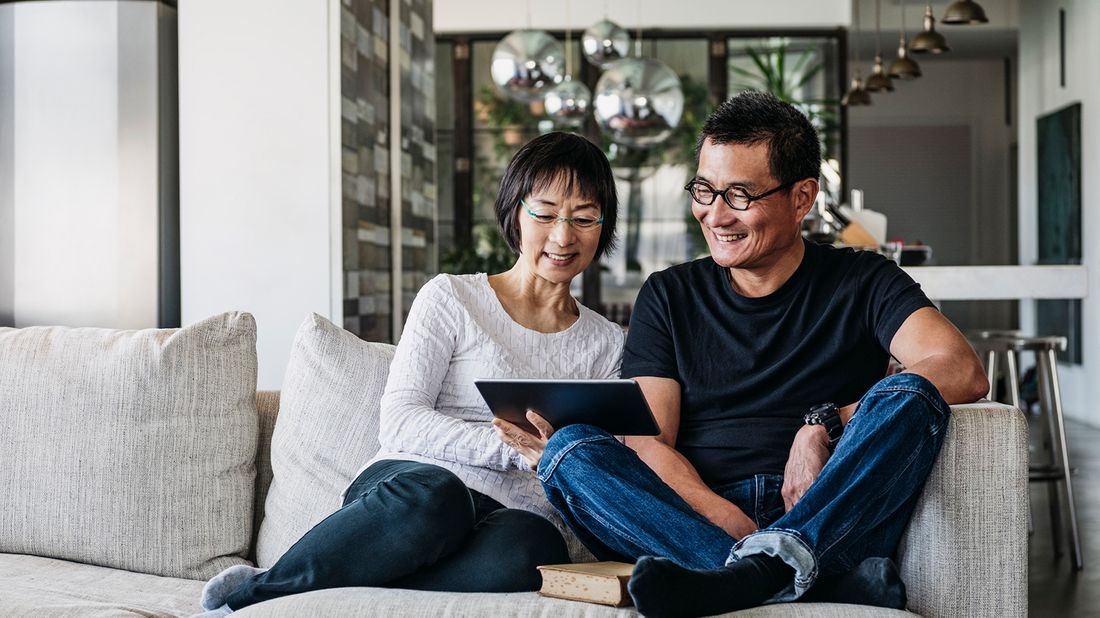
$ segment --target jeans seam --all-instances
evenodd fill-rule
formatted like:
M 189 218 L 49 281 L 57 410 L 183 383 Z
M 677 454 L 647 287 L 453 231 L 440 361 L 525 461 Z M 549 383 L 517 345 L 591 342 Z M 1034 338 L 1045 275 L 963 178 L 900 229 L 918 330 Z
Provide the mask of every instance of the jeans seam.
M 636 548 L 641 548 L 645 546 L 636 536 L 618 526 L 614 525 L 587 508 L 581 503 L 569 496 L 565 496 L 565 502 L 573 508 L 583 512 L 596 521 L 604 528 L 612 531 L 619 537 L 628 539 L 634 544 Z M 609 548 L 619 553 L 622 553 L 618 548 Z
M 544 474 L 543 467 L 540 463 L 537 473 L 538 478 L 544 483 L 549 482 L 550 478 L 565 455 L 578 446 L 589 443 L 609 440 L 617 442 L 609 436 L 591 436 L 572 441 L 555 453 L 546 469 Z
M 917 459 L 919 451 L 927 444 L 932 435 L 925 435 L 917 448 L 913 449 L 911 458 L 897 472 L 903 472 L 909 469 Z M 897 484 L 900 474 L 896 474 L 893 478 L 890 484 L 885 486 L 868 501 L 870 503 L 878 502 L 880 498 L 891 490 Z M 834 547 L 848 536 L 852 532 L 855 527 L 854 522 L 832 543 L 821 551 L 820 555 L 828 554 Z
M 911 386 L 901 385 L 896 386 L 892 385 L 876 389 L 872 395 L 880 393 L 895 392 L 901 392 L 915 394 L 919 395 L 934 407 L 941 415 L 946 415 L 949 411 L 949 406 L 947 410 L 941 408 L 942 396 L 938 397 L 939 401 L 928 393 L 923 389 L 917 388 Z
M 762 519 L 762 506 L 764 490 L 764 481 L 762 475 L 755 475 L 755 482 L 754 519 L 757 526 L 760 528 Z

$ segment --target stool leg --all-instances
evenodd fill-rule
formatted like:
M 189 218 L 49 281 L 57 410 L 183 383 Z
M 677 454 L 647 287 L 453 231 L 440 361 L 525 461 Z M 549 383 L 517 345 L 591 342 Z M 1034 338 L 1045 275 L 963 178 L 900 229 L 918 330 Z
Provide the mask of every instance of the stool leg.
M 987 395 L 987 399 L 990 401 L 997 401 L 996 396 L 996 384 L 995 380 L 996 372 L 996 350 L 990 350 L 987 355 L 987 373 L 990 389 Z
M 1010 402 L 1012 406 L 1022 411 L 1020 398 L 1019 379 L 1016 360 L 1014 353 L 1010 351 L 1005 355 L 1006 363 L 1006 369 L 1008 386 Z
M 1053 399 L 1049 369 L 1045 357 L 1045 352 L 1039 350 L 1036 354 L 1036 369 L 1038 381 L 1038 389 L 1040 414 L 1045 422 L 1047 436 L 1056 436 L 1056 424 L 1053 409 Z M 1050 515 L 1052 539 L 1052 545 L 1055 558 L 1059 558 L 1063 555 L 1062 544 L 1062 526 L 1061 503 L 1056 479 L 1048 481 L 1048 504 Z M 1047 469 L 1052 470 L 1056 468 L 1058 460 L 1053 440 L 1045 440 L 1044 445 L 1048 454 L 1048 462 Z
M 1083 567 L 1083 563 L 1072 483 L 1063 413 L 1060 395 L 1060 386 L 1057 371 L 1057 359 L 1056 352 L 1052 349 L 1047 351 L 1046 358 L 1050 371 L 1052 398 L 1052 409 L 1057 431 L 1055 435 L 1060 453 L 1064 484 L 1069 514 L 1074 556 L 1075 568 L 1080 571 Z

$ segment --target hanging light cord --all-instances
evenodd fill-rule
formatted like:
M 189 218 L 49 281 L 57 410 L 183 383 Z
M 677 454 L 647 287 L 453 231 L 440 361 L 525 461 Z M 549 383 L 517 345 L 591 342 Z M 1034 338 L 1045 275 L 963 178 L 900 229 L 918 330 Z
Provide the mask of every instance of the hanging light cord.
M 571 78 L 573 70 L 572 65 L 572 57 L 573 51 L 571 39 L 571 29 L 570 0 L 566 0 L 565 5 L 565 41 L 566 45 L 565 49 L 566 63 L 566 75 Z
M 853 40 L 852 50 L 853 58 L 853 65 L 857 67 L 856 69 L 858 72 L 858 65 L 860 56 L 859 49 L 860 45 L 858 36 L 859 30 L 859 0 L 855 0 L 853 4 L 853 30 L 855 34 L 852 38 Z
M 636 57 L 640 58 L 642 53 L 642 33 L 641 10 L 641 0 L 636 0 L 636 15 L 637 25 L 636 29 L 635 52 Z
M 527 0 L 526 5 L 526 27 L 529 31 L 532 29 L 531 8 L 531 0 Z
M 876 26 L 875 33 L 875 41 L 876 57 L 881 57 L 880 28 L 880 10 L 881 0 L 876 0 L 876 10 L 875 14 L 876 18 L 875 22 Z
M 905 16 L 903 0 L 899 0 L 899 9 L 901 14 L 900 27 L 900 35 L 903 40 L 906 34 L 905 21 Z

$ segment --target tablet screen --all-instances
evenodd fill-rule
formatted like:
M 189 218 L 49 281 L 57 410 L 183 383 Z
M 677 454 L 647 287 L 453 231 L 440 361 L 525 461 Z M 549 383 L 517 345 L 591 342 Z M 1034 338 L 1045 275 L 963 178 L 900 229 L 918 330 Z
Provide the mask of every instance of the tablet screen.
M 513 423 L 537 435 L 537 431 L 525 418 L 526 409 L 533 409 L 545 418 L 555 429 L 578 423 L 593 425 L 615 435 L 658 435 L 659 428 L 637 382 L 633 380 L 535 380 L 513 379 L 475 379 L 475 385 L 495 416 Z

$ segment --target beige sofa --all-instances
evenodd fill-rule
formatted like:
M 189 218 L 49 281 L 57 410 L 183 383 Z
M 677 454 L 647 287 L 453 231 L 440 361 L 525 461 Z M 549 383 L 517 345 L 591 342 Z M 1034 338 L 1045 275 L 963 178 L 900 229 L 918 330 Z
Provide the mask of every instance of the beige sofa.
M 377 446 L 377 407 L 393 348 L 364 343 L 316 315 L 308 318 L 297 336 L 282 393 L 255 391 L 255 324 L 247 313 L 221 315 L 177 331 L 114 331 L 58 328 L 0 329 L 0 493 L 6 500 L 0 514 L 0 616 L 183 616 L 196 613 L 203 580 L 230 564 L 274 561 L 303 531 L 338 506 L 340 489 Z M 910 610 L 929 617 L 984 616 L 1003 618 L 1027 615 L 1026 484 L 1026 424 L 1020 412 L 999 404 L 955 405 L 947 440 L 896 556 L 909 590 Z M 237 612 L 242 616 L 628 616 L 635 612 L 539 597 L 535 594 L 454 594 L 368 588 L 348 588 L 313 592 L 262 603 Z M 736 616 L 902 616 L 908 614 L 857 606 L 795 603 L 738 612 Z

